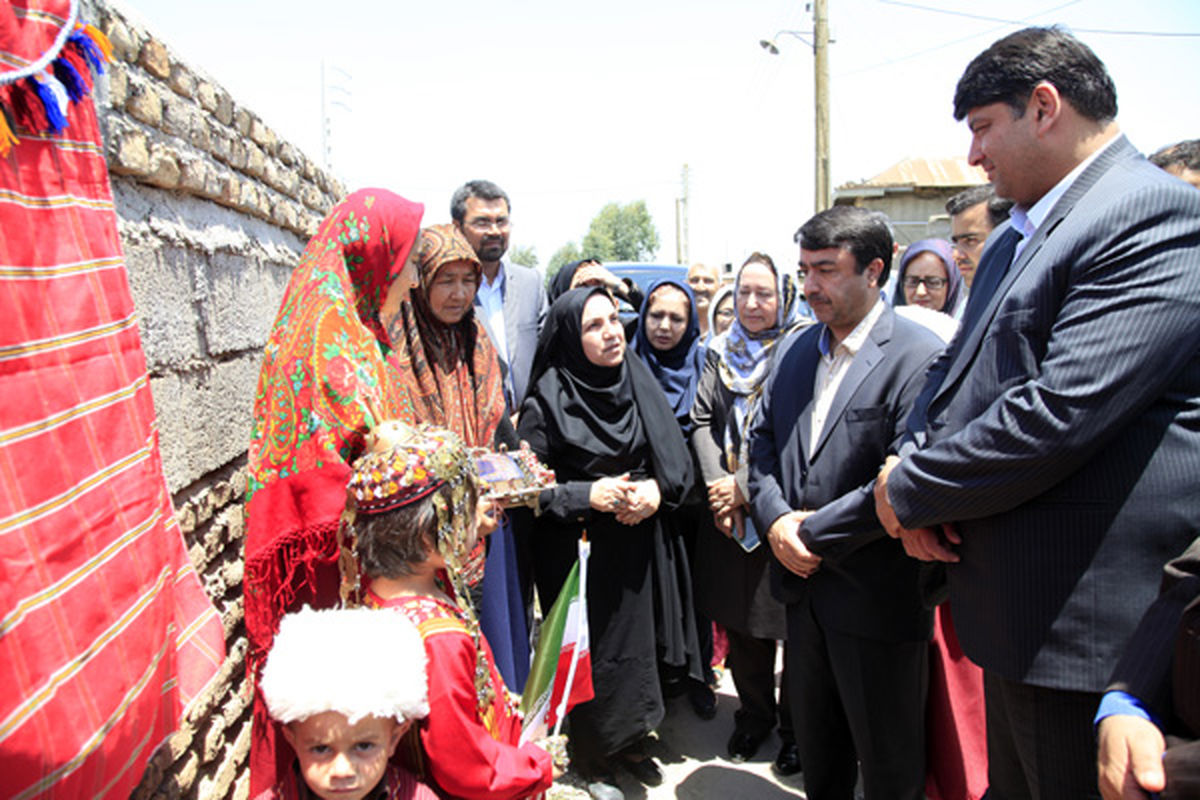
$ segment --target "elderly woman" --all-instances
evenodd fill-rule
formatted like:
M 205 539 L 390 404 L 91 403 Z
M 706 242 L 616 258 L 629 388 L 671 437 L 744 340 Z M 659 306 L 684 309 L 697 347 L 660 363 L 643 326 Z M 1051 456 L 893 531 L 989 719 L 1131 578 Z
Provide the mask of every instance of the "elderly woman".
M 474 297 L 482 269 L 474 250 L 453 225 L 444 224 L 423 229 L 416 249 L 417 279 L 409 297 L 385 320 L 394 348 L 388 360 L 397 367 L 414 402 L 416 421 L 448 429 L 459 435 L 469 447 L 516 446 L 515 432 L 506 412 L 498 354 L 474 312 Z M 476 599 L 482 629 L 490 642 L 501 674 L 509 686 L 523 687 L 528 673 L 529 648 L 523 595 L 520 588 L 515 541 L 510 524 L 503 524 L 490 535 L 481 591 Z
M 415 271 L 409 259 L 418 235 L 423 206 L 381 189 L 366 189 L 351 194 L 332 209 L 304 251 L 290 279 L 265 349 L 253 412 L 253 430 L 250 444 L 245 557 L 245 618 L 250 647 L 248 659 L 252 675 L 263 663 L 282 615 L 306 604 L 323 609 L 338 604 L 337 532 L 353 460 L 364 452 L 366 431 L 384 419 L 416 420 L 416 408 L 401 374 L 387 356 L 394 346 L 379 317 L 405 304 Z M 256 692 L 250 761 L 252 797 L 275 785 L 278 770 L 289 769 L 290 751 Z
M 678 507 L 693 479 L 692 462 L 674 415 L 653 375 L 639 359 L 626 357 L 625 341 L 615 302 L 605 288 L 570 289 L 553 303 L 539 341 L 529 392 L 522 405 L 518 433 L 557 474 L 558 486 L 541 494 L 535 529 L 535 576 L 540 597 L 548 603 L 556 597 L 576 557 L 576 542 L 585 531 L 592 545 L 587 590 L 594 700 L 576 707 L 569 717 L 574 762 L 587 779 L 592 797 L 621 800 L 612 769 L 619 764 L 651 786 L 663 780 L 658 765 L 641 750 L 644 738 L 664 717 L 664 705 L 658 678 L 658 660 L 682 666 L 688 657 L 674 645 L 686 639 L 678 609 L 684 608 L 680 587 L 670 584 L 671 546 L 661 524 L 660 512 Z
M 756 412 L 761 387 L 769 372 L 776 345 L 802 322 L 797 306 L 799 291 L 790 274 L 778 272 L 768 256 L 754 252 L 739 270 L 733 290 L 736 315 L 727 332 L 712 340 L 692 411 L 693 429 L 691 440 L 709 496 L 710 524 L 699 533 L 696 582 L 702 610 L 726 630 L 729 642 L 728 662 L 740 703 L 726 751 L 735 762 L 751 759 L 778 722 L 782 744 L 775 767 L 786 775 L 800 768 L 786 698 L 776 703 L 774 673 L 777 640 L 786 638 L 785 606 L 771 596 L 769 582 L 770 549 L 757 540 L 746 505 L 748 490 L 747 435 Z
M 731 325 L 735 316 L 732 285 L 726 285 L 718 289 L 715 293 L 709 307 L 709 341 L 724 333 Z

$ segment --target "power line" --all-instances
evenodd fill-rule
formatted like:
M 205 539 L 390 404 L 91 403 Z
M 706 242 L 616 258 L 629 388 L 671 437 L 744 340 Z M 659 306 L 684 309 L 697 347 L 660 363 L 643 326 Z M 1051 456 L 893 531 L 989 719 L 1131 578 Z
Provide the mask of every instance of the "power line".
M 1007 19 L 927 6 L 902 0 L 879 0 L 880 3 L 909 8 L 935 13 L 1009 25 L 1022 25 L 1024 21 Z M 1119 35 L 1134 36 L 1191 38 L 1200 37 L 1200 32 L 1178 32 L 1099 29 L 1070 26 L 1072 31 L 1102 35 Z M 1065 5 L 1072 5 L 1080 0 L 1075 0 Z M 1060 6 L 1053 11 L 1066 6 Z

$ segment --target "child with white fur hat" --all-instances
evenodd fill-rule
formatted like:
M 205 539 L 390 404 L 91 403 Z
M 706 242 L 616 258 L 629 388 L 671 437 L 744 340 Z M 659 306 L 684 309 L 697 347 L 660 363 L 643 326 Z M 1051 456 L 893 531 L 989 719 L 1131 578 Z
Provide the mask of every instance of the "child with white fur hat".
M 284 772 L 280 782 L 255 800 L 303 800 L 314 797 L 331 800 L 435 800 L 436 795 L 412 774 L 387 762 L 410 725 L 428 714 L 425 649 L 418 631 L 401 613 L 364 608 L 315 611 L 307 607 L 283 618 L 258 684 L 272 717 L 283 725 L 283 733 L 298 757 L 294 769 Z

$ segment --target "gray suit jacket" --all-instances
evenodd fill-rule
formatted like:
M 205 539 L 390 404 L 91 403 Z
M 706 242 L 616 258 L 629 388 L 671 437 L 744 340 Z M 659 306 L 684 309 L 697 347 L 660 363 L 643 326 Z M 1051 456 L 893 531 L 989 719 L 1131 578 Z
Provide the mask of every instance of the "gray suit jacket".
M 1200 527 L 1200 301 L 1200 193 L 1153 167 L 1122 137 L 1102 152 L 1071 186 L 1001 280 L 974 327 L 965 328 L 933 370 L 925 418 L 926 447 L 908 456 L 889 478 L 889 496 L 903 525 L 910 528 L 955 522 L 963 538 L 960 562 L 947 568 L 956 626 L 965 651 L 978 664 L 1008 678 L 1054 688 L 1100 692 L 1142 611 L 1154 599 L 1160 565 L 1185 548 Z M 1002 248 L 990 246 L 979 268 L 983 274 Z
M 505 373 L 505 391 L 510 410 L 517 410 L 526 392 L 539 333 L 548 308 L 546 291 L 540 275 L 535 269 L 502 260 L 501 265 L 505 275 L 503 291 L 503 311 L 507 352 L 499 354 Z M 477 314 L 495 345 L 497 339 L 481 311 L 478 297 L 476 297 Z
M 750 498 L 755 522 L 764 534 L 774 520 L 794 509 L 817 510 L 803 525 L 799 534 L 811 550 L 825 559 L 815 575 L 805 580 L 773 563 L 773 587 L 778 598 L 790 604 L 810 598 L 814 614 L 824 626 L 865 638 L 889 642 L 920 641 L 930 636 L 931 613 L 922 606 L 918 582 L 919 563 L 907 557 L 900 542 L 885 535 L 875 514 L 871 485 L 888 451 L 897 444 L 928 365 L 942 349 L 942 341 L 925 327 L 896 315 L 886 306 L 836 392 L 820 440 L 810 449 L 814 380 L 819 359 L 818 340 L 825 326 L 816 324 L 785 341 L 764 387 L 759 415 L 750 433 Z

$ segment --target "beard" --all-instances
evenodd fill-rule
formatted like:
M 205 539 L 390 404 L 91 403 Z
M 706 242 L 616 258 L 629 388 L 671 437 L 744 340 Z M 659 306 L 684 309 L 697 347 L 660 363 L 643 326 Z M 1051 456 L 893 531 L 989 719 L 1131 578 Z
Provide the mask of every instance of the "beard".
M 478 254 L 481 261 L 492 262 L 499 261 L 506 251 L 506 241 L 494 240 L 484 240 L 481 244 Z

